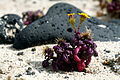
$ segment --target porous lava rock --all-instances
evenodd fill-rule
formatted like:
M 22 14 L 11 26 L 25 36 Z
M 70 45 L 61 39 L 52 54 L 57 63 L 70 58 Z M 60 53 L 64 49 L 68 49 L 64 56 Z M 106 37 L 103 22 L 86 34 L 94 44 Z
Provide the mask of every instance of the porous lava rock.
M 23 25 L 21 21 L 20 22 L 21 17 L 15 14 L 7 14 L 3 15 L 0 19 L 0 43 L 13 43 L 14 41 L 14 40 L 16 33 L 20 33 L 18 32 L 23 29 Z
M 67 14 L 70 13 L 79 13 L 83 12 L 83 11 L 79 9 L 72 5 L 65 3 L 58 3 L 49 8 L 49 9 L 46 15 L 29 25 L 25 28 L 18 34 L 16 36 L 15 41 L 13 45 L 14 48 L 18 49 L 22 49 L 33 46 L 49 43 L 53 43 L 56 38 L 63 38 L 68 41 L 70 41 L 72 38 L 74 34 L 74 33 L 71 26 L 68 21 L 68 17 Z M 86 20 L 82 25 L 80 28 L 81 32 L 85 32 L 87 28 L 88 29 L 92 29 L 91 30 L 94 35 L 93 36 L 94 40 L 103 41 L 116 40 L 114 41 L 118 40 L 117 37 L 120 37 L 116 31 L 120 30 L 120 28 L 119 26 L 114 24 L 110 24 L 107 22 L 102 21 L 97 19 L 98 18 L 92 17 L 91 18 Z M 78 26 L 79 22 L 79 20 L 80 16 L 75 16 L 76 20 L 75 26 Z

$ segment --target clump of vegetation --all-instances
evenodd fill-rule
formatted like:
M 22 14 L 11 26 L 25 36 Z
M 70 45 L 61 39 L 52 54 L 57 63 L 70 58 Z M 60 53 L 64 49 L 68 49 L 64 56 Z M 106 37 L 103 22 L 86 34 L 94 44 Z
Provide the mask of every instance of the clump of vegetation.
M 36 11 L 30 11 L 24 12 L 22 13 L 23 17 L 22 16 L 23 22 L 25 25 L 29 25 L 30 24 L 44 15 L 43 12 L 44 11 L 38 10 Z
M 110 16 L 111 14 L 111 17 L 120 18 L 120 0 L 99 0 L 100 4 L 99 2 L 99 5 L 102 11 L 103 11 L 105 8 L 107 12 Z
M 80 24 L 78 25 L 78 29 L 76 29 L 75 25 L 74 25 L 76 21 L 75 16 L 77 14 L 74 13 L 70 13 L 72 14 L 68 14 L 69 18 L 69 22 L 72 26 L 72 27 L 74 30 L 74 37 L 72 41 L 70 42 L 66 42 L 66 41 L 62 39 L 58 39 L 57 42 L 58 42 L 57 45 L 53 46 L 53 48 L 46 47 L 44 51 L 45 59 L 42 63 L 42 65 L 45 69 L 46 68 L 50 66 L 52 66 L 52 69 L 55 71 L 61 70 L 66 71 L 80 71 L 78 72 L 84 71 L 87 66 L 88 66 L 91 61 L 91 58 L 94 54 L 94 56 L 98 56 L 98 54 L 96 50 L 97 45 L 94 42 L 91 36 L 91 35 L 90 31 L 85 32 L 81 33 L 80 30 L 80 25 L 87 19 L 85 18 L 90 18 L 87 14 L 83 13 L 77 13 L 80 17 Z

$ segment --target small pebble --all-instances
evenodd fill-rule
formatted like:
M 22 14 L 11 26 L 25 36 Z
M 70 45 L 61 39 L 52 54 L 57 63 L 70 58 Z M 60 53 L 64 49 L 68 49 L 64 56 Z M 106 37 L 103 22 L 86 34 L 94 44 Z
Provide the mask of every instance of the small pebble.
M 19 61 L 23 61 L 23 59 L 18 58 Z
M 22 75 L 23 74 L 19 74 L 14 77 L 21 77 Z
M 36 48 L 32 48 L 31 51 L 36 51 Z
M 107 53 L 110 53 L 110 50 L 105 50 L 107 49 L 103 50 Z
M 0 74 L 3 74 L 3 72 L 0 68 Z
M 31 75 L 31 72 L 29 71 L 25 71 L 28 73 L 25 75 Z
M 64 78 L 66 79 L 70 77 L 66 76 Z
M 106 67 L 103 68 L 106 69 Z
M 33 69 L 30 67 L 28 67 L 28 70 L 31 71 Z
M 33 75 L 35 75 L 35 72 L 30 73 Z
M 36 1 L 33 1 L 33 4 L 36 4 Z
M 19 52 L 18 51 L 17 56 L 24 55 L 23 52 Z
M 25 80 L 27 79 L 20 78 L 15 79 L 18 80 Z
M 35 72 L 27 71 L 27 75 L 35 75 Z
M 84 75 L 86 75 L 85 71 L 83 74 Z
M 31 67 L 27 67 L 29 68 L 26 70 L 27 75 L 35 75 L 35 72 L 31 70 L 33 69 Z

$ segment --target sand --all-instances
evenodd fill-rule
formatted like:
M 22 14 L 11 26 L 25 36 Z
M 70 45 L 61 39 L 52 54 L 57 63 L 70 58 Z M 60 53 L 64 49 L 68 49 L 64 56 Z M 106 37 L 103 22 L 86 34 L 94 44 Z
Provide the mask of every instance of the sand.
M 96 11 L 100 9 L 97 7 L 99 3 L 97 1 L 87 0 L 59 0 L 61 1 L 57 0 L 52 1 L 46 0 L 4 0 L 0 1 L 0 16 L 4 15 L 2 14 L 14 13 L 20 15 L 22 14 L 20 13 L 30 10 L 36 10 L 40 9 L 44 11 L 45 15 L 49 8 L 50 7 L 56 3 L 62 2 L 69 3 L 77 7 L 87 13 L 92 16 L 95 16 L 96 15 Z
M 7 45 L 5 44 L 0 44 L 0 80 L 118 80 L 120 79 L 120 75 L 112 71 L 109 67 L 102 64 L 103 63 L 105 59 L 111 59 L 115 58 L 115 55 L 119 53 L 120 53 L 120 41 L 116 42 L 110 41 L 104 42 L 96 41 L 95 43 L 98 45 L 97 50 L 99 54 L 99 56 L 95 58 L 96 57 L 92 57 L 92 61 L 89 66 L 88 71 L 91 71 L 88 73 L 74 71 L 72 72 L 65 72 L 63 71 L 55 72 L 50 69 L 46 69 L 42 67 L 42 61 L 44 60 L 44 56 L 42 54 L 43 49 L 46 45 L 45 45 L 37 46 L 21 50 L 16 50 L 12 48 L 12 44 Z M 0 16 L 5 15 L 3 14 L 13 13 L 17 14 L 21 16 L 21 13 L 25 11 L 32 10 L 43 9 L 44 7 L 44 13 L 46 13 L 48 11 L 49 7 L 56 3 L 57 3 L 56 1 L 42 0 L 1 0 L 0 3 Z M 95 16 L 98 9 L 100 8 L 97 7 L 98 3 L 98 2 L 90 0 L 63 0 L 57 2 L 65 2 L 72 4 L 81 9 L 85 12 L 92 16 Z M 32 48 L 36 48 L 36 51 L 31 51 Z M 51 47 L 56 44 L 49 44 L 51 45 L 47 45 Z M 29 69 L 28 68 L 32 70 L 28 73 L 29 72 L 25 72 Z M 107 50 L 111 52 L 108 53 L 103 50 Z M 18 55 L 18 53 L 23 53 L 23 55 Z
M 89 66 L 88 71 L 89 69 L 90 73 L 79 72 L 75 71 L 71 72 L 66 72 L 62 71 L 56 72 L 52 71 L 52 69 L 51 68 L 47 69 L 43 68 L 42 65 L 42 61 L 44 60 L 44 56 L 42 54 L 43 49 L 46 45 L 38 46 L 29 48 L 22 50 L 16 50 L 11 47 L 13 45 L 0 45 L 0 70 L 3 72 L 0 75 L 0 80 L 7 80 L 8 77 L 11 76 L 11 80 L 19 80 L 21 78 L 24 80 L 118 80 L 120 79 L 120 75 L 114 72 L 108 67 L 102 64 L 103 63 L 105 59 L 110 59 L 115 58 L 115 54 L 118 54 L 120 50 L 120 41 L 118 42 L 101 42 L 98 41 L 94 42 L 98 45 L 97 50 L 99 54 L 99 56 L 97 57 L 92 57 L 92 61 Z M 29 67 L 32 68 L 31 72 L 35 72 L 35 74 L 28 75 L 26 71 Z M 20 56 L 16 55 L 21 52 L 23 52 L 23 55 L 18 55 Z M 32 51 L 30 50 L 34 48 L 36 48 L 36 51 Z M 105 49 L 109 51 L 111 52 L 109 53 L 108 53 L 104 51 Z M 51 47 L 56 44 L 51 44 L 53 45 L 47 45 L 47 46 Z M 19 75 L 23 75 L 22 76 L 18 77 Z

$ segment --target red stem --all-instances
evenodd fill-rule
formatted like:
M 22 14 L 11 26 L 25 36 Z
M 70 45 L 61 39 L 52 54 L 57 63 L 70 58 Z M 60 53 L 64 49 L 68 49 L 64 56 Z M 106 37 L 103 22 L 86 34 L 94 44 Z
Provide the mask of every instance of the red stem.
M 77 64 L 78 71 L 80 72 L 84 70 L 85 69 L 85 65 L 84 60 L 80 59 L 82 60 Z

